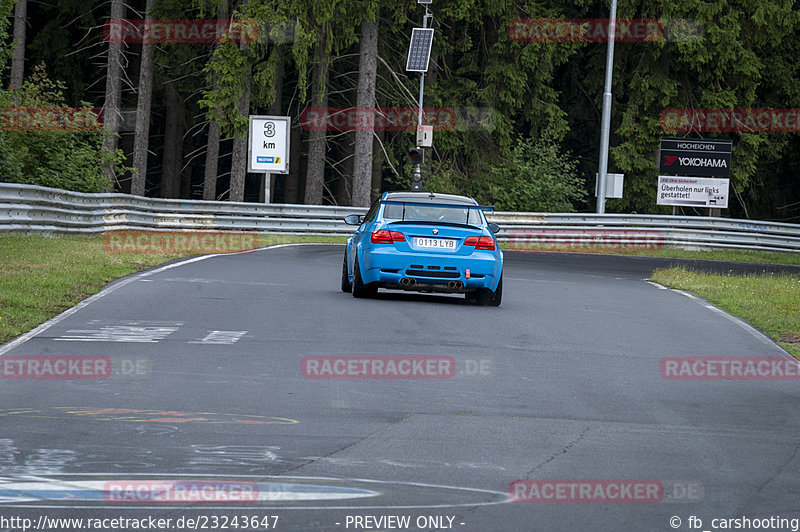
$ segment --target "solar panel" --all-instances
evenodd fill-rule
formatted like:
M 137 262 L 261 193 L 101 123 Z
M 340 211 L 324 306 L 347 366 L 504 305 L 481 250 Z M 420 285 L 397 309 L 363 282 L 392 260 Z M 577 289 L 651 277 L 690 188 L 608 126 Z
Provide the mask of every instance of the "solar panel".
M 406 71 L 419 72 L 427 72 L 431 50 L 434 28 L 413 28 L 406 67 Z

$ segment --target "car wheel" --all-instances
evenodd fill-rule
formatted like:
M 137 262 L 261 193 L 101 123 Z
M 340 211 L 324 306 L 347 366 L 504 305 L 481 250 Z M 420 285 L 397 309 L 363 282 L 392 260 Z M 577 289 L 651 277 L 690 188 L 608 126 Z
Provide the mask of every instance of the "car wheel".
M 347 256 L 345 252 L 342 268 L 341 284 L 341 288 L 342 292 L 348 293 L 352 292 L 352 285 L 348 278 L 347 263 Z
M 487 306 L 500 306 L 502 299 L 503 279 L 502 272 L 498 284 L 497 289 L 493 292 L 487 289 L 484 289 L 474 293 L 472 301 L 473 301 L 480 305 Z M 469 297 L 467 301 L 470 301 Z
M 358 258 L 356 257 L 354 264 L 354 274 L 352 286 L 352 293 L 355 298 L 366 298 L 375 296 L 377 292 L 377 287 L 371 284 L 364 284 L 362 280 L 361 275 Z

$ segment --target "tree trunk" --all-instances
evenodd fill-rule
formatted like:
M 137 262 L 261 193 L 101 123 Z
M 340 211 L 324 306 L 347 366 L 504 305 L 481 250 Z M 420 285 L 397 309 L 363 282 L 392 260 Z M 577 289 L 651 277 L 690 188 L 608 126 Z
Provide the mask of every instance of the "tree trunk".
M 216 200 L 216 185 L 218 173 L 218 167 L 220 147 L 220 129 L 216 122 L 210 119 L 205 160 L 203 195 L 203 199 L 211 201 Z
M 355 136 L 354 167 L 351 204 L 355 206 L 368 207 L 370 203 L 370 196 L 372 182 L 373 136 L 374 127 L 373 118 L 373 112 L 375 105 L 375 89 L 377 65 L 378 21 L 365 19 L 361 25 L 362 32 L 360 47 L 359 77 L 356 106 L 359 112 L 364 113 L 364 121 L 360 120 Z
M 218 173 L 219 156 L 220 146 L 220 129 L 218 124 L 210 119 L 205 160 L 203 192 L 203 199 L 211 201 L 216 199 L 216 188 Z M 228 0 L 221 0 L 218 10 L 218 20 L 225 20 L 228 16 Z M 218 82 L 216 73 L 212 73 L 212 82 L 214 91 L 218 89 Z
M 373 151 L 374 155 L 372 162 L 372 178 L 370 199 L 373 203 L 380 195 L 382 183 L 382 175 L 383 165 L 385 157 L 381 145 L 383 143 L 385 136 L 385 131 L 381 129 L 375 132 L 374 145 Z
M 24 72 L 24 64 L 26 45 L 27 0 L 20 0 L 15 4 L 13 39 L 15 47 L 12 58 L 10 82 L 9 89 L 16 89 L 22 87 Z
M 326 131 L 310 131 L 305 186 L 305 204 L 322 205 L 324 181 L 326 146 Z M 321 39 L 317 46 L 316 56 L 318 60 L 314 67 L 312 78 L 312 106 L 320 106 L 327 109 L 328 104 L 328 90 L 327 85 L 329 56 L 326 49 L 327 33 L 323 28 Z
M 146 191 L 146 178 L 148 163 L 149 134 L 152 98 L 153 72 L 153 59 L 154 51 L 153 44 L 145 40 L 142 45 L 142 53 L 140 65 L 137 108 L 135 127 L 135 135 L 133 153 L 133 166 L 134 170 L 131 182 L 131 194 L 143 196 Z M 154 0 L 147 0 L 146 5 L 145 19 L 150 19 L 153 8 Z
M 244 137 L 240 138 L 234 135 L 233 144 L 232 165 L 231 169 L 229 201 L 244 202 L 245 184 L 247 169 L 248 136 L 249 132 L 246 132 Z M 251 67 L 248 61 L 244 77 L 244 86 L 242 94 L 238 102 L 238 109 L 240 114 L 245 117 L 249 116 L 251 89 Z M 240 50 L 249 50 L 249 45 L 244 38 L 240 43 Z
M 164 141 L 164 156 L 162 168 L 161 196 L 165 198 L 176 198 L 180 196 L 181 169 L 183 157 L 183 138 L 186 130 L 185 109 L 185 104 L 174 83 L 168 83 L 164 85 L 166 111 Z
M 113 40 L 109 44 L 107 60 L 107 70 L 105 96 L 105 102 L 103 110 L 103 122 L 111 134 L 104 139 L 102 149 L 108 152 L 115 152 L 117 148 L 117 136 L 121 120 L 120 105 L 121 96 L 120 91 L 120 85 L 122 70 L 122 62 L 123 56 L 121 42 Z M 111 0 L 110 19 L 122 19 L 125 15 L 125 6 L 123 0 Z M 105 173 L 111 182 L 116 183 L 116 175 L 113 167 L 108 166 Z

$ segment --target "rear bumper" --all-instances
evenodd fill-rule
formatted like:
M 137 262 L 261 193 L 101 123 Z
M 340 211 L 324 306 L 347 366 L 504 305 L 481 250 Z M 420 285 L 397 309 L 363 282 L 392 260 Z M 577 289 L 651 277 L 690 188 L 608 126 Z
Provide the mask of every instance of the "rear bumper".
M 360 262 L 365 283 L 376 283 L 383 288 L 394 288 L 406 290 L 463 293 L 485 288 L 495 291 L 502 268 L 502 252 L 476 251 L 469 255 L 457 255 L 453 253 L 407 253 L 388 246 L 380 248 L 376 247 L 364 252 Z M 413 279 L 416 284 L 406 285 L 400 283 L 404 278 Z M 448 287 L 450 281 L 462 283 L 460 288 Z

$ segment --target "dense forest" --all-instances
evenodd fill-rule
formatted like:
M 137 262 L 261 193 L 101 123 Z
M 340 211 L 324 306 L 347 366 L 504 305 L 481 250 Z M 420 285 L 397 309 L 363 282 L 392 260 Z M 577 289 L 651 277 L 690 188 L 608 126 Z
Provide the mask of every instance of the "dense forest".
M 113 190 L 156 197 L 264 201 L 264 174 L 247 173 L 247 115 L 276 115 L 292 117 L 290 173 L 271 177 L 270 202 L 367 206 L 381 191 L 410 188 L 412 170 L 407 151 L 415 145 L 414 123 L 420 77 L 405 69 L 411 29 L 421 26 L 425 8 L 414 0 L 115 0 L 100 2 L 73 0 L 0 0 L 0 66 L 2 73 L 3 128 L 0 132 L 0 181 L 31 183 L 85 191 Z M 432 0 L 430 26 L 436 31 L 424 89 L 425 121 L 434 127 L 433 148 L 427 150 L 423 172 L 426 190 L 469 194 L 504 211 L 594 211 L 594 179 L 598 164 L 606 47 L 602 25 L 590 21 L 609 17 L 607 1 Z M 609 171 L 625 173 L 624 198 L 607 200 L 606 212 L 668 213 L 670 208 L 656 205 L 657 158 L 661 136 L 732 139 L 731 200 L 724 216 L 800 222 L 800 126 L 795 119 L 776 127 L 680 128 L 663 117 L 671 109 L 781 110 L 786 115 L 800 108 L 800 11 L 791 0 L 620 0 L 617 17 L 646 24 L 646 36 L 623 30 L 615 45 Z M 33 131 L 12 127 L 20 109 L 69 107 L 73 123 L 78 109 L 100 110 L 99 125 Z M 329 117 L 324 128 L 308 117 L 377 108 L 384 118 L 367 127 L 349 127 Z M 530 20 L 580 20 L 578 36 L 540 32 L 547 25 Z M 188 24 L 188 33 L 143 34 L 143 20 Z M 197 34 L 198 22 L 211 20 L 215 29 L 212 36 Z

